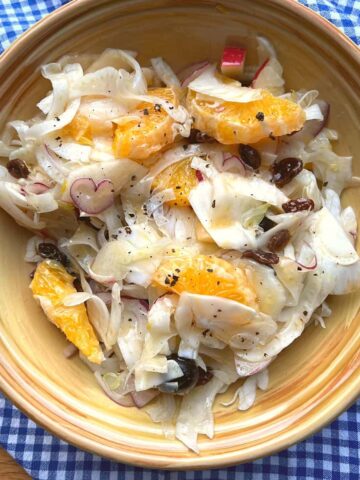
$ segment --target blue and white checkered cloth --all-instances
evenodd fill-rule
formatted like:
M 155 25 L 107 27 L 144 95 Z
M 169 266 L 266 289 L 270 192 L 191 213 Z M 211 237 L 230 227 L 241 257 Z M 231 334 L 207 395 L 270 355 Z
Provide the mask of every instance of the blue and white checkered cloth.
M 27 471 L 36 480 L 220 480 L 355 480 L 360 480 L 360 402 L 354 405 L 330 425 L 314 436 L 278 454 L 249 463 L 226 469 L 197 472 L 175 472 L 153 471 L 115 463 L 97 456 L 86 453 L 59 440 L 43 430 L 21 413 L 0 395 L 0 443 Z M 19 35 L 36 21 L 56 8 L 67 2 L 66 0 L 0 0 L 0 51 L 4 50 Z M 322 15 L 344 31 L 355 43 L 360 44 L 360 0 L 302 0 L 300 1 Z

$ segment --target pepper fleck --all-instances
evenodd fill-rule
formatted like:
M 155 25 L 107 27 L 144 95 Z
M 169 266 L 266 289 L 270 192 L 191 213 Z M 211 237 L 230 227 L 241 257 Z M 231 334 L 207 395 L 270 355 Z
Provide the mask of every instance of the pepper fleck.
M 264 121 L 264 113 L 262 112 L 258 112 L 256 115 L 256 119 L 260 121 Z
M 213 200 L 212 203 L 211 207 L 212 205 L 212 208 L 215 208 L 216 204 L 216 200 Z

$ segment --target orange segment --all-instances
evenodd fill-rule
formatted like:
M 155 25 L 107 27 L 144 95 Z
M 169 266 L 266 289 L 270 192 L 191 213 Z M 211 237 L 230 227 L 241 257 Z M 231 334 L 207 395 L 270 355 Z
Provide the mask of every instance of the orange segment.
M 128 122 L 123 122 L 116 127 L 113 144 L 114 153 L 117 157 L 124 158 L 128 158 L 139 161 L 144 160 L 154 153 L 160 150 L 168 144 L 173 142 L 174 138 L 174 134 L 172 130 L 173 120 L 161 106 L 144 102 L 139 104 L 136 111 L 131 112 L 131 116 L 135 115 L 139 116 L 139 120 L 134 120 L 130 117 Z M 149 90 L 148 94 L 168 101 L 177 107 L 178 102 L 174 91 L 170 88 L 158 88 Z
M 222 102 L 214 108 L 214 102 L 219 103 L 216 99 L 200 97 L 194 92 L 189 91 L 187 98 L 187 107 L 191 115 L 195 118 L 194 127 L 211 136 L 223 144 L 255 143 L 269 136 L 274 137 L 285 135 L 301 129 L 306 119 L 303 109 L 297 104 L 289 100 L 276 97 L 264 90 L 263 98 L 249 103 Z
M 103 358 L 99 342 L 89 321 L 86 308 L 84 304 L 73 306 L 66 306 L 62 303 L 69 294 L 77 293 L 73 285 L 74 278 L 67 272 L 63 266 L 56 262 L 45 260 L 38 265 L 33 278 L 30 287 L 35 298 L 38 298 L 43 309 L 50 321 L 63 331 L 67 338 L 71 342 L 92 362 L 100 364 Z
M 189 158 L 178 162 L 171 165 L 161 172 L 159 174 L 154 180 L 152 184 L 152 190 L 158 190 L 173 189 L 176 198 L 165 203 L 171 206 L 189 206 L 190 204 L 188 198 L 190 192 L 198 183 L 196 172 L 191 166 L 191 159 Z
M 91 125 L 89 119 L 83 115 L 76 115 L 69 125 L 68 125 L 61 131 L 65 135 L 70 135 L 73 139 L 81 144 L 88 145 L 92 145 L 92 140 L 93 138 Z
M 194 257 L 174 257 L 164 260 L 154 275 L 152 280 L 155 284 L 178 294 L 185 292 L 196 294 L 217 296 L 237 301 L 246 305 L 253 307 L 257 307 L 257 300 L 254 286 L 242 268 L 235 267 L 225 260 L 212 256 L 202 255 L 198 255 Z

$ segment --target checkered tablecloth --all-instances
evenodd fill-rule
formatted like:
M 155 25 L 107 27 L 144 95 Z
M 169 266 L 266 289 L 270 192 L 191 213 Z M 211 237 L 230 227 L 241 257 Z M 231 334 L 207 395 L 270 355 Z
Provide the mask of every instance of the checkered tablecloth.
M 72 447 L 49 434 L 35 424 L 0 395 L 0 443 L 29 473 L 36 480 L 159 480 L 315 480 L 360 480 L 360 402 L 354 405 L 329 426 L 310 438 L 276 455 L 228 469 L 197 472 L 168 472 L 147 470 L 115 463 Z M 39 19 L 56 8 L 67 2 L 63 0 L 0 0 L 0 51 L 4 50 L 15 38 Z M 342 30 L 355 42 L 360 44 L 360 0 L 302 0 L 302 2 L 331 21 Z

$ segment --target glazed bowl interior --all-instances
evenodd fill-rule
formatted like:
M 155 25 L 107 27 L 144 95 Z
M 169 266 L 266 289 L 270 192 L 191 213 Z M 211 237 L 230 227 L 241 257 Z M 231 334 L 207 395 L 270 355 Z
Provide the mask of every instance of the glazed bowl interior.
M 189 452 L 180 442 L 163 438 L 160 425 L 153 423 L 143 411 L 132 408 L 127 409 L 114 404 L 100 391 L 91 373 L 79 359 L 66 360 L 63 355 L 65 339 L 46 319 L 32 298 L 28 285 L 31 268 L 23 259 L 28 234 L 1 211 L 0 216 L 0 264 L 1 272 L 0 307 L 0 380 L 3 391 L 31 417 L 62 438 L 80 447 L 117 460 L 150 467 L 171 468 L 207 468 L 247 461 L 286 447 L 312 433 L 342 411 L 360 393 L 360 380 L 356 372 L 360 362 L 359 350 L 360 324 L 357 314 L 360 303 L 360 293 L 330 299 L 333 313 L 325 329 L 311 325 L 300 338 L 282 353 L 270 367 L 270 388 L 258 395 L 256 405 L 247 412 L 238 412 L 235 407 L 224 408 L 220 403 L 232 395 L 233 389 L 217 401 L 215 408 L 215 438 L 200 437 L 200 455 Z M 80 0 L 66 6 L 43 21 L 13 46 L 0 61 L 0 83 L 1 129 L 9 119 L 26 119 L 34 113 L 36 102 L 44 96 L 50 86 L 40 78 L 39 66 L 69 53 L 97 53 L 108 47 L 137 50 L 143 63 L 153 56 L 162 56 L 177 70 L 190 63 L 205 59 L 217 62 L 226 41 L 256 33 L 267 36 L 274 44 L 284 69 L 288 89 L 318 89 L 331 106 L 330 127 L 339 131 L 340 139 L 336 148 L 339 153 L 354 155 L 354 173 L 360 176 L 360 139 L 357 122 L 360 105 L 359 54 L 354 46 L 331 26 L 292 1 L 277 0 L 225 1 L 221 6 L 212 1 L 184 1 L 179 0 L 131 1 Z M 344 205 L 351 204 L 359 215 L 358 191 L 349 188 L 343 196 Z

